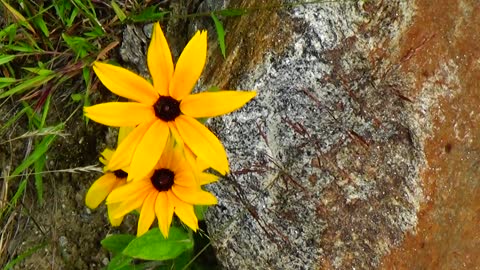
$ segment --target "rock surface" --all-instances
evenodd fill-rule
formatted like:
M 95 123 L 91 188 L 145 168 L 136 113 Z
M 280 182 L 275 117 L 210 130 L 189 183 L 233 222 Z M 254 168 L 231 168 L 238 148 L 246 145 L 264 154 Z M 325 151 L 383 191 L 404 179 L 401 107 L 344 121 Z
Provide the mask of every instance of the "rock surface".
M 337 2 L 297 6 L 284 11 L 259 10 L 243 16 L 240 21 L 226 26 L 229 30 L 227 42 L 228 57 L 225 61 L 212 57 L 213 68 L 207 72 L 205 85 L 217 85 L 224 89 L 258 89 L 258 98 L 239 111 L 211 122 L 211 126 L 219 135 L 230 155 L 232 174 L 210 188 L 219 198 L 219 206 L 211 209 L 207 216 L 210 233 L 220 261 L 228 269 L 314 269 L 318 268 L 351 269 L 370 269 L 379 265 L 382 257 L 394 246 L 402 242 L 406 232 L 414 230 L 420 203 L 423 199 L 420 174 L 425 165 L 423 142 L 426 130 L 420 118 L 423 108 L 412 102 L 403 90 L 410 82 L 399 74 L 398 64 L 376 56 L 378 48 L 394 53 L 401 33 L 411 20 L 412 8 L 401 0 L 378 3 Z M 254 5 L 249 1 L 242 1 L 242 6 Z

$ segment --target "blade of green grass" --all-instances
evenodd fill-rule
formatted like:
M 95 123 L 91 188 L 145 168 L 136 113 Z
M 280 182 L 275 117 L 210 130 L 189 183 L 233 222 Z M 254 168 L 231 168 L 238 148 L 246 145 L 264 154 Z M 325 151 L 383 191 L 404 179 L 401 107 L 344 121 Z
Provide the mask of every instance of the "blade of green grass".
M 45 102 L 43 109 L 42 117 L 41 119 L 39 128 L 43 128 L 45 124 L 48 113 L 50 106 L 51 98 L 51 94 L 49 94 Z
M 22 110 L 18 112 L 5 123 L 0 127 L 0 135 L 3 135 L 4 132 L 8 130 L 10 126 L 14 123 L 22 116 L 27 112 L 28 108 L 23 108 Z
M 118 5 L 115 1 L 116 0 L 112 0 L 111 3 L 111 5 L 115 13 L 121 22 L 123 22 L 127 17 L 123 11 Z
M 18 166 L 17 166 L 13 172 L 10 177 L 13 177 L 20 174 L 21 173 L 26 169 L 29 167 L 45 153 L 46 153 L 50 146 L 57 137 L 56 135 L 47 135 L 35 148 L 33 152 Z M 58 124 L 59 130 L 62 125 L 63 124 L 60 124 L 59 126 Z
M 25 25 L 25 27 L 33 33 L 36 34 L 35 30 L 34 29 L 29 23 L 25 17 L 11 6 L 3 0 L 0 0 L 0 1 L 5 7 L 13 16 L 18 23 Z
M 35 180 L 35 186 L 37 193 L 38 202 L 41 206 L 43 203 L 43 179 L 42 174 L 44 167 L 46 159 L 46 154 L 43 154 L 36 160 L 34 164 L 35 174 L 34 176 Z
M 134 14 L 128 17 L 131 21 L 136 23 L 140 22 L 155 21 L 162 20 L 165 15 L 169 13 L 168 11 L 157 11 L 158 9 L 158 5 L 153 5 L 155 6 L 149 6 L 144 9 L 138 14 Z
M 225 37 L 225 33 L 224 28 L 222 23 L 216 16 L 212 11 L 211 16 L 212 20 L 213 19 L 215 26 L 217 34 L 217 38 L 220 48 L 222 54 L 225 59 L 226 55 Z
M 19 255 L 18 256 L 3 267 L 3 270 L 6 270 L 13 269 L 14 266 L 20 262 L 33 254 L 37 251 L 45 247 L 46 245 L 47 244 L 43 243 L 39 245 L 38 245 L 27 250 Z
M 16 86 L 7 91 L 0 93 L 0 99 L 7 97 L 23 92 L 23 91 L 37 87 L 46 83 L 57 76 L 56 74 L 49 74 L 47 75 L 39 75 L 27 80 L 23 81 Z
M 13 60 L 17 56 L 13 55 L 0 55 L 0 65 L 6 64 L 7 63 Z

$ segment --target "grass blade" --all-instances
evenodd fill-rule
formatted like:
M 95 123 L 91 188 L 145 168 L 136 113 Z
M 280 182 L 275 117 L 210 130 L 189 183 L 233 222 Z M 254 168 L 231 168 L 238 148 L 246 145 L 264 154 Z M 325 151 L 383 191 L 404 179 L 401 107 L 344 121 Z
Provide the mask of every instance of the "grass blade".
M 0 55 L 0 65 L 6 64 L 7 63 L 13 60 L 17 56 L 13 55 Z
M 225 59 L 226 55 L 225 37 L 225 33 L 224 28 L 222 23 L 216 16 L 212 11 L 211 16 L 212 20 L 213 19 L 215 26 L 217 34 L 217 38 L 220 48 L 222 54 Z
M 34 165 L 35 173 L 34 177 L 35 179 L 35 187 L 37 192 L 37 196 L 39 204 L 42 205 L 44 200 L 43 199 L 43 179 L 42 174 L 44 167 L 46 159 L 46 155 L 44 153 L 41 157 L 36 160 Z
M 37 87 L 46 83 L 55 77 L 56 77 L 56 74 L 50 74 L 48 75 L 40 75 L 24 81 L 20 83 L 16 86 L 9 90 L 0 94 L 0 99 L 11 96 L 32 88 Z
M 10 13 L 12 14 L 16 21 L 17 21 L 21 24 L 25 25 L 25 27 L 33 33 L 36 34 L 36 33 L 32 26 L 30 25 L 25 17 L 11 6 L 3 0 L 0 0 L 1 2 Z
M 115 1 L 116 0 L 112 0 L 111 3 L 113 9 L 115 13 L 121 22 L 123 22 L 127 17 L 123 11 L 118 5 Z
M 58 136 L 54 135 L 48 135 L 36 146 L 34 151 L 15 169 L 10 177 L 13 177 L 18 175 L 23 172 L 23 171 L 29 167 L 44 154 L 46 153 L 52 143 L 56 138 Z M 62 126 L 61 124 L 58 126 Z
M 41 244 L 31 248 L 19 255 L 14 259 L 4 266 L 3 270 L 6 270 L 13 269 L 14 266 L 18 263 L 35 253 L 36 251 L 41 249 L 47 245 L 44 243 L 42 244 Z

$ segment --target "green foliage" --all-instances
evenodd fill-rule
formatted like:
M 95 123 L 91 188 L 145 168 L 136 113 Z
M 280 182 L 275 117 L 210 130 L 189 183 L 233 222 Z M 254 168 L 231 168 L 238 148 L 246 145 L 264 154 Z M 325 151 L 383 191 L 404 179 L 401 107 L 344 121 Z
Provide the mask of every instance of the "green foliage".
M 111 235 L 107 237 L 103 240 L 101 241 L 101 245 L 106 249 L 115 254 L 121 253 L 134 238 L 135 240 L 135 236 L 128 234 L 117 234 L 115 235 Z
M 145 22 L 152 21 L 158 21 L 163 19 L 165 15 L 169 14 L 169 12 L 167 11 L 158 11 L 158 7 L 159 6 L 155 5 L 154 6 L 150 6 L 145 8 L 142 10 L 137 14 L 133 14 L 129 16 L 128 15 L 128 19 L 135 23 Z
M 111 3 L 111 5 L 115 13 L 121 22 L 125 21 L 125 20 L 127 17 L 123 11 L 114 0 L 112 0 Z
M 41 244 L 31 248 L 19 255 L 18 256 L 3 267 L 3 270 L 9 270 L 11 269 L 21 261 L 30 256 L 38 250 L 39 250 L 47 245 L 45 244 Z
M 175 258 L 185 251 L 193 248 L 193 241 L 187 232 L 177 227 L 171 227 L 168 238 L 164 238 L 159 229 L 157 228 L 152 229 L 143 235 L 131 241 L 127 247 L 121 252 L 125 255 L 135 258 L 147 260 L 169 260 Z
M 212 20 L 213 19 L 215 26 L 217 34 L 217 38 L 220 48 L 222 54 L 225 59 L 226 55 L 225 37 L 225 33 L 223 25 L 220 20 L 216 17 L 216 16 L 212 11 L 211 16 Z

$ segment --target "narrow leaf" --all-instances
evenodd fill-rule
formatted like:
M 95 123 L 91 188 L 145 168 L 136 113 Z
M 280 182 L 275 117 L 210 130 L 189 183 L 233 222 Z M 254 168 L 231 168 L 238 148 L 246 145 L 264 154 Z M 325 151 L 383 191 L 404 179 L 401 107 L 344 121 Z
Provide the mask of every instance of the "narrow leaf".
M 35 34 L 36 33 L 32 26 L 30 25 L 25 17 L 11 6 L 3 0 L 0 0 L 7 10 L 12 14 L 16 21 L 22 24 L 33 33 Z
M 220 48 L 222 54 L 225 59 L 226 56 L 225 35 L 225 33 L 223 25 L 220 20 L 216 17 L 214 13 L 212 11 L 211 16 L 214 22 L 217 34 L 217 38 Z
M 0 65 L 6 64 L 7 63 L 13 60 L 16 56 L 14 55 L 0 55 Z
M 166 240 L 158 228 L 152 229 L 143 235 L 133 240 L 122 252 L 125 255 L 135 258 L 147 260 L 165 260 L 174 259 L 185 251 L 193 248 L 193 241 L 183 229 L 176 227 L 171 227 L 168 238 Z
M 44 167 L 46 159 L 46 155 L 44 153 L 40 158 L 36 160 L 34 165 L 35 173 L 34 177 L 35 179 L 35 188 L 36 188 L 39 205 L 43 205 L 43 179 L 42 174 Z
M 50 34 L 47 26 L 42 16 L 35 16 L 33 20 L 36 25 L 42 32 L 46 37 L 49 37 L 49 33 Z
M 127 17 L 123 11 L 118 5 L 115 1 L 116 0 L 112 0 L 111 3 L 113 9 L 115 13 L 121 22 L 123 22 L 126 18 Z
M 0 99 L 11 96 L 15 94 L 20 93 L 28 89 L 32 88 L 37 87 L 46 83 L 55 77 L 55 73 L 50 75 L 40 75 L 24 81 L 18 84 L 18 85 L 11 89 L 5 92 L 1 93 L 0 94 Z
M 50 146 L 52 142 L 56 139 L 57 135 L 48 135 L 36 146 L 34 151 L 14 170 L 11 176 L 16 176 L 18 175 L 30 166 L 37 160 L 45 153 L 46 153 Z

